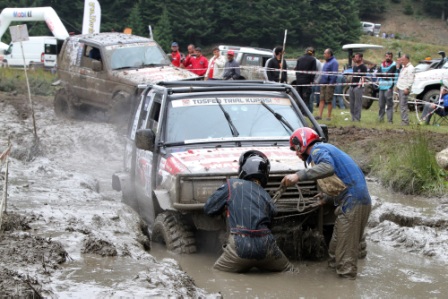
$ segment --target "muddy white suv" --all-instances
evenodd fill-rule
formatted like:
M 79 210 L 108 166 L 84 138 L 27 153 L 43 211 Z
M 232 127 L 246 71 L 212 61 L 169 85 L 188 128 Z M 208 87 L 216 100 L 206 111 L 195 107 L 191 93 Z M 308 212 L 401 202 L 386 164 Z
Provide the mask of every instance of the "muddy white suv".
M 155 41 L 151 39 L 133 35 L 113 32 L 93 34 L 79 35 L 68 37 L 63 45 L 58 58 L 57 69 L 62 87 L 57 91 L 54 101 L 54 108 L 56 113 L 74 116 L 78 108 L 82 106 L 96 107 L 102 110 L 109 112 L 111 116 L 118 116 L 131 111 L 132 103 L 138 92 L 138 84 L 152 84 L 162 81 L 190 79 L 196 79 L 196 75 L 188 71 L 172 67 L 169 58 Z
M 428 102 L 432 102 L 434 103 L 438 101 L 440 94 L 440 89 L 442 80 L 448 80 L 448 57 L 443 57 L 439 64 L 441 67 L 436 69 L 432 69 L 416 73 L 413 84 L 411 89 L 411 93 L 414 94 L 417 99 Z
M 208 217 L 203 211 L 204 204 L 210 195 L 229 178 L 237 177 L 238 159 L 241 153 L 254 148 L 265 153 L 271 161 L 271 174 L 266 190 L 272 194 L 277 190 L 283 177 L 304 167 L 289 146 L 289 135 L 297 128 L 307 126 L 314 128 L 323 139 L 327 139 L 327 127 L 319 125 L 307 108 L 304 116 L 299 107 L 306 107 L 296 91 L 291 85 L 263 82 L 228 81 L 165 82 L 146 88 L 142 94 L 127 138 L 123 170 L 114 174 L 112 180 L 113 189 L 122 192 L 124 202 L 133 207 L 148 224 L 152 231 L 152 240 L 164 242 L 168 249 L 180 253 L 191 253 L 196 251 L 195 232 L 213 231 L 222 233 L 226 231 L 225 217 Z M 272 230 L 285 253 L 292 258 L 302 258 L 324 254 L 323 236 L 331 234 L 333 219 L 332 207 L 316 208 L 313 197 L 318 192 L 315 180 L 299 182 L 299 188 L 288 188 L 275 202 L 278 212 Z
M 223 45 L 219 45 L 220 54 L 226 56 L 227 51 L 233 50 L 235 54 L 235 59 L 240 65 L 240 72 L 242 77 L 247 80 L 268 80 L 265 67 L 268 60 L 273 57 L 273 50 L 263 48 L 245 47 Z M 296 85 L 296 74 L 294 70 L 289 69 L 287 72 L 287 83 L 291 85 Z

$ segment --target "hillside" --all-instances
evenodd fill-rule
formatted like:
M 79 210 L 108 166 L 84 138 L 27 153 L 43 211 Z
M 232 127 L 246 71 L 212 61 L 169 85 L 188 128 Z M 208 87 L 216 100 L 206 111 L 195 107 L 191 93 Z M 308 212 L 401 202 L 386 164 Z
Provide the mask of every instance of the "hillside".
M 448 23 L 436 18 L 432 18 L 421 14 L 421 10 L 415 2 L 411 2 L 414 7 L 414 15 L 410 16 L 403 14 L 403 4 L 398 4 L 390 3 L 390 8 L 384 13 L 382 18 L 371 20 L 364 20 L 382 24 L 381 32 L 393 33 L 397 36 L 398 34 L 402 39 L 421 43 L 425 43 L 437 45 L 443 45 L 445 49 L 444 50 L 448 52 Z

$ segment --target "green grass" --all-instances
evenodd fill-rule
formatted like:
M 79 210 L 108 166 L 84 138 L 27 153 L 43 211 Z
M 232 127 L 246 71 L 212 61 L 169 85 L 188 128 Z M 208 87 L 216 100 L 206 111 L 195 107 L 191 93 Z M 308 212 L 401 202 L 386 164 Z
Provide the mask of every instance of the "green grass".
M 429 134 L 436 133 L 437 138 L 448 140 L 448 126 L 418 125 L 418 119 L 415 111 L 409 111 L 410 126 L 400 126 L 401 120 L 400 112 L 394 112 L 394 124 L 378 122 L 378 103 L 375 101 L 370 109 L 362 111 L 361 122 L 352 122 L 349 109 L 333 108 L 331 121 L 325 121 L 327 109 L 324 110 L 323 119 L 320 123 L 326 124 L 330 127 L 352 127 L 362 129 L 375 129 L 384 132 L 384 139 L 377 138 L 367 139 L 362 148 L 358 148 L 356 144 L 346 143 L 339 146 L 357 160 L 366 160 L 363 170 L 378 178 L 384 186 L 389 187 L 394 190 L 409 194 L 443 195 L 448 193 L 448 172 L 441 169 L 437 164 L 435 158 L 435 152 L 431 147 Z M 397 135 L 391 134 L 391 130 L 398 130 L 407 133 L 400 135 L 401 139 L 396 141 Z M 316 108 L 313 115 L 318 115 Z M 330 134 L 330 143 L 332 138 Z
M 27 93 L 26 79 L 24 69 L 4 68 L 0 68 L 0 91 L 9 92 Z M 57 76 L 46 70 L 40 69 L 36 69 L 34 70 L 27 70 L 28 81 L 29 81 L 31 93 L 37 95 L 49 96 L 53 94 L 54 90 L 50 84 L 55 81 Z

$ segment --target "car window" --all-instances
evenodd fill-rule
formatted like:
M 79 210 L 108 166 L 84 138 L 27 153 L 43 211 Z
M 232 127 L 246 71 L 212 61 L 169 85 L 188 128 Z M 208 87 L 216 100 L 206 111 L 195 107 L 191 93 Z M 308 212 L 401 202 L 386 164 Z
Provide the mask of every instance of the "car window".
M 164 52 L 154 43 L 137 44 L 118 46 L 112 46 L 106 47 L 106 51 L 110 52 L 111 62 L 111 68 L 112 70 L 128 68 L 138 68 L 146 66 L 167 66 L 171 63 L 168 58 Z
M 50 54 L 57 55 L 57 45 L 53 44 L 45 44 L 45 54 Z
M 273 97 L 255 97 L 247 95 L 248 96 L 228 97 L 220 97 L 186 98 L 173 100 L 168 105 L 166 128 L 165 137 L 166 142 L 178 142 L 188 140 L 214 138 L 220 138 L 233 137 L 225 115 L 221 108 L 217 103 L 217 99 L 221 101 L 222 107 L 228 114 L 235 127 L 239 133 L 239 137 L 288 137 L 291 132 L 270 112 L 259 102 L 263 101 L 268 104 L 271 109 L 280 114 L 291 124 L 293 128 L 304 127 L 297 114 L 293 109 L 289 98 Z
M 245 54 L 242 61 L 243 61 L 242 65 L 249 66 L 262 66 L 262 60 L 260 56 L 258 55 L 249 54 Z

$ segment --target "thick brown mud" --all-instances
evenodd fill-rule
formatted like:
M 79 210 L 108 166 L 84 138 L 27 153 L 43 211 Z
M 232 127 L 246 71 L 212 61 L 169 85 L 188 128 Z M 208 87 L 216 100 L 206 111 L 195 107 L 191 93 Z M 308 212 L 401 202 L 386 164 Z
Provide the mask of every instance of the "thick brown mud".
M 150 244 L 144 225 L 134 211 L 121 203 L 121 195 L 111 189 L 111 175 L 122 168 L 123 136 L 112 126 L 92 119 L 70 120 L 54 117 L 51 98 L 36 98 L 35 111 L 39 140 L 34 140 L 32 124 L 26 97 L 0 93 L 0 151 L 6 148 L 8 136 L 13 144 L 10 160 L 7 217 L 3 222 L 0 238 L 0 294 L 13 297 L 36 298 L 40 296 L 66 298 L 138 298 L 142 297 L 211 298 L 219 296 L 238 298 L 293 298 L 302 297 L 325 298 L 444 298 L 447 292 L 448 236 L 448 198 L 424 198 L 394 193 L 381 187 L 373 179 L 369 183 L 370 193 L 376 197 L 367 232 L 367 257 L 359 261 L 359 275 L 356 281 L 341 280 L 324 262 L 292 261 L 301 272 L 297 274 L 252 272 L 244 274 L 223 273 L 211 269 L 220 252 L 216 245 L 192 255 L 176 255 L 157 244 Z M 363 154 L 356 157 L 357 161 L 368 169 L 367 156 L 372 154 L 370 144 L 384 139 L 383 133 L 372 129 L 342 128 L 329 128 L 333 143 L 340 144 L 349 142 Z M 391 129 L 387 138 L 406 138 L 406 132 Z M 446 145 L 446 141 L 433 142 L 434 150 Z M 4 172 L 3 167 L 0 180 L 3 184 Z

